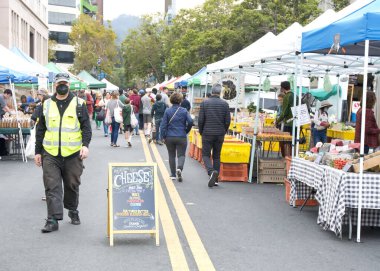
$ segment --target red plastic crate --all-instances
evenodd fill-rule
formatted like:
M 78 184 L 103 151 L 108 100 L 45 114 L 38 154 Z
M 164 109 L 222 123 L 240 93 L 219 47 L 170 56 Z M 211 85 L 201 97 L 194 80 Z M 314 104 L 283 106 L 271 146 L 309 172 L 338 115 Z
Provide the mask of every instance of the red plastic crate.
M 284 178 L 285 188 L 285 197 L 287 202 L 289 203 L 290 199 L 290 191 L 291 187 L 290 182 L 287 178 Z M 309 199 L 305 206 L 318 206 L 319 204 L 317 200 L 313 199 Z M 295 203 L 296 206 L 302 206 L 304 202 L 307 199 L 297 199 Z
M 196 148 L 195 144 L 191 143 L 189 145 L 189 150 L 188 155 L 193 158 L 195 154 L 195 148 Z
M 197 160 L 200 162 L 202 162 L 202 149 L 199 148 L 199 150 Z
M 248 182 L 248 164 L 239 164 L 221 163 L 219 178 L 220 181 L 235 181 Z

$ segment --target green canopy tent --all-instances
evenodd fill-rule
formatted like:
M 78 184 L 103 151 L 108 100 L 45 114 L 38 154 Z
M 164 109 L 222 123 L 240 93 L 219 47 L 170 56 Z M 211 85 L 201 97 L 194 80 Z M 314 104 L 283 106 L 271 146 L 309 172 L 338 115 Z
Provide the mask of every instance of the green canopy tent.
M 75 90 L 86 89 L 87 87 L 87 82 L 86 82 L 83 80 L 81 80 L 75 76 L 73 74 L 69 73 L 70 77 L 70 88 L 71 90 Z M 51 62 L 49 62 L 45 67 L 51 72 L 55 73 L 53 74 L 62 73 L 67 73 L 67 71 L 65 71 L 60 68 L 55 64 Z
M 86 71 L 84 70 L 82 70 L 77 76 L 87 82 L 88 82 L 89 85 L 87 86 L 91 89 L 93 89 L 106 88 L 106 83 L 100 81 L 95 78 L 90 74 Z

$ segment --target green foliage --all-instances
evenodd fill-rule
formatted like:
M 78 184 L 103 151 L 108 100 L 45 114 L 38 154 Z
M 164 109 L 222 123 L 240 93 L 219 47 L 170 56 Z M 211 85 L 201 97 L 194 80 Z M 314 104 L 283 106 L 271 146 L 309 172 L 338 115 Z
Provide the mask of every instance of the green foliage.
M 103 25 L 98 21 L 93 19 L 87 15 L 82 14 L 75 23 L 72 28 L 69 38 L 70 38 L 70 42 L 75 48 L 75 54 L 74 63 L 72 68 L 73 72 L 77 73 L 83 70 L 91 71 L 95 69 L 101 70 L 108 74 L 112 74 L 114 64 L 117 63 L 117 49 L 115 43 L 116 35 L 112 29 Z M 97 63 L 99 57 L 101 61 L 99 66 Z
M 54 62 L 56 59 L 56 51 L 55 47 L 57 46 L 57 42 L 54 40 L 49 39 L 48 42 L 48 61 Z
M 350 4 L 350 0 L 333 0 L 332 2 L 333 8 L 336 12 L 339 11 L 344 8 Z
M 131 31 L 129 33 L 122 44 L 122 51 L 124 62 L 125 71 L 126 71 L 125 75 L 128 82 L 132 81 L 138 78 L 144 78 L 152 75 L 160 81 L 162 81 L 164 76 L 162 69 L 162 63 L 164 62 L 163 51 L 163 43 L 162 36 L 165 26 L 164 21 L 155 16 L 147 16 L 142 18 L 141 24 L 138 28 Z
M 319 0 L 245 0 L 236 2 L 235 0 L 207 0 L 203 6 L 192 9 L 181 10 L 173 20 L 172 25 L 168 26 L 161 20 L 156 17 L 145 17 L 140 27 L 130 32 L 122 46 L 126 75 L 128 80 L 146 77 L 153 73 L 158 80 L 162 82 L 164 73 L 176 76 L 182 75 L 187 72 L 192 74 L 204 66 L 229 56 L 235 53 L 254 42 L 269 31 L 279 33 L 296 21 L 304 25 L 316 18 L 321 12 L 318 7 Z M 162 63 L 165 63 L 165 70 L 162 69 Z M 258 9 L 259 5 L 263 8 Z

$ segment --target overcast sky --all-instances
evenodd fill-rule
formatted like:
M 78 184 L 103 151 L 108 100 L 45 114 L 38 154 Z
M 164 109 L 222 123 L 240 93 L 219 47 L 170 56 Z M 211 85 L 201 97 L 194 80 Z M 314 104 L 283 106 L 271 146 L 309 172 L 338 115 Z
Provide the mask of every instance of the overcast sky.
M 155 13 L 159 12 L 163 13 L 165 6 L 165 0 L 104 0 L 104 20 L 110 20 L 114 19 L 120 15 L 125 14 L 137 16 L 142 16 L 140 15 Z M 176 0 L 176 10 L 184 8 L 191 8 L 202 4 L 206 0 Z

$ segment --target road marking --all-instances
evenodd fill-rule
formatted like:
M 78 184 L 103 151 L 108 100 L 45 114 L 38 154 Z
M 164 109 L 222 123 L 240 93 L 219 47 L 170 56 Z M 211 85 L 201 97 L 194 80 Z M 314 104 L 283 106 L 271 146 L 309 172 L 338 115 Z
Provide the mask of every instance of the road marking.
M 152 143 L 151 148 L 161 172 L 167 189 L 170 197 L 172 201 L 187 240 L 193 255 L 199 271 L 211 271 L 216 270 L 210 258 L 192 221 L 180 196 L 172 181 L 171 181 L 169 173 L 155 145 Z
M 164 233 L 165 238 L 173 271 L 185 271 L 189 270 L 188 264 L 181 245 L 178 234 L 176 229 L 164 194 L 161 186 L 159 181 L 157 189 L 159 197 L 158 199 L 159 207 L 159 216 L 162 224 L 162 228 Z M 144 152 L 147 162 L 153 162 L 145 137 L 140 132 L 140 136 L 143 147 Z

